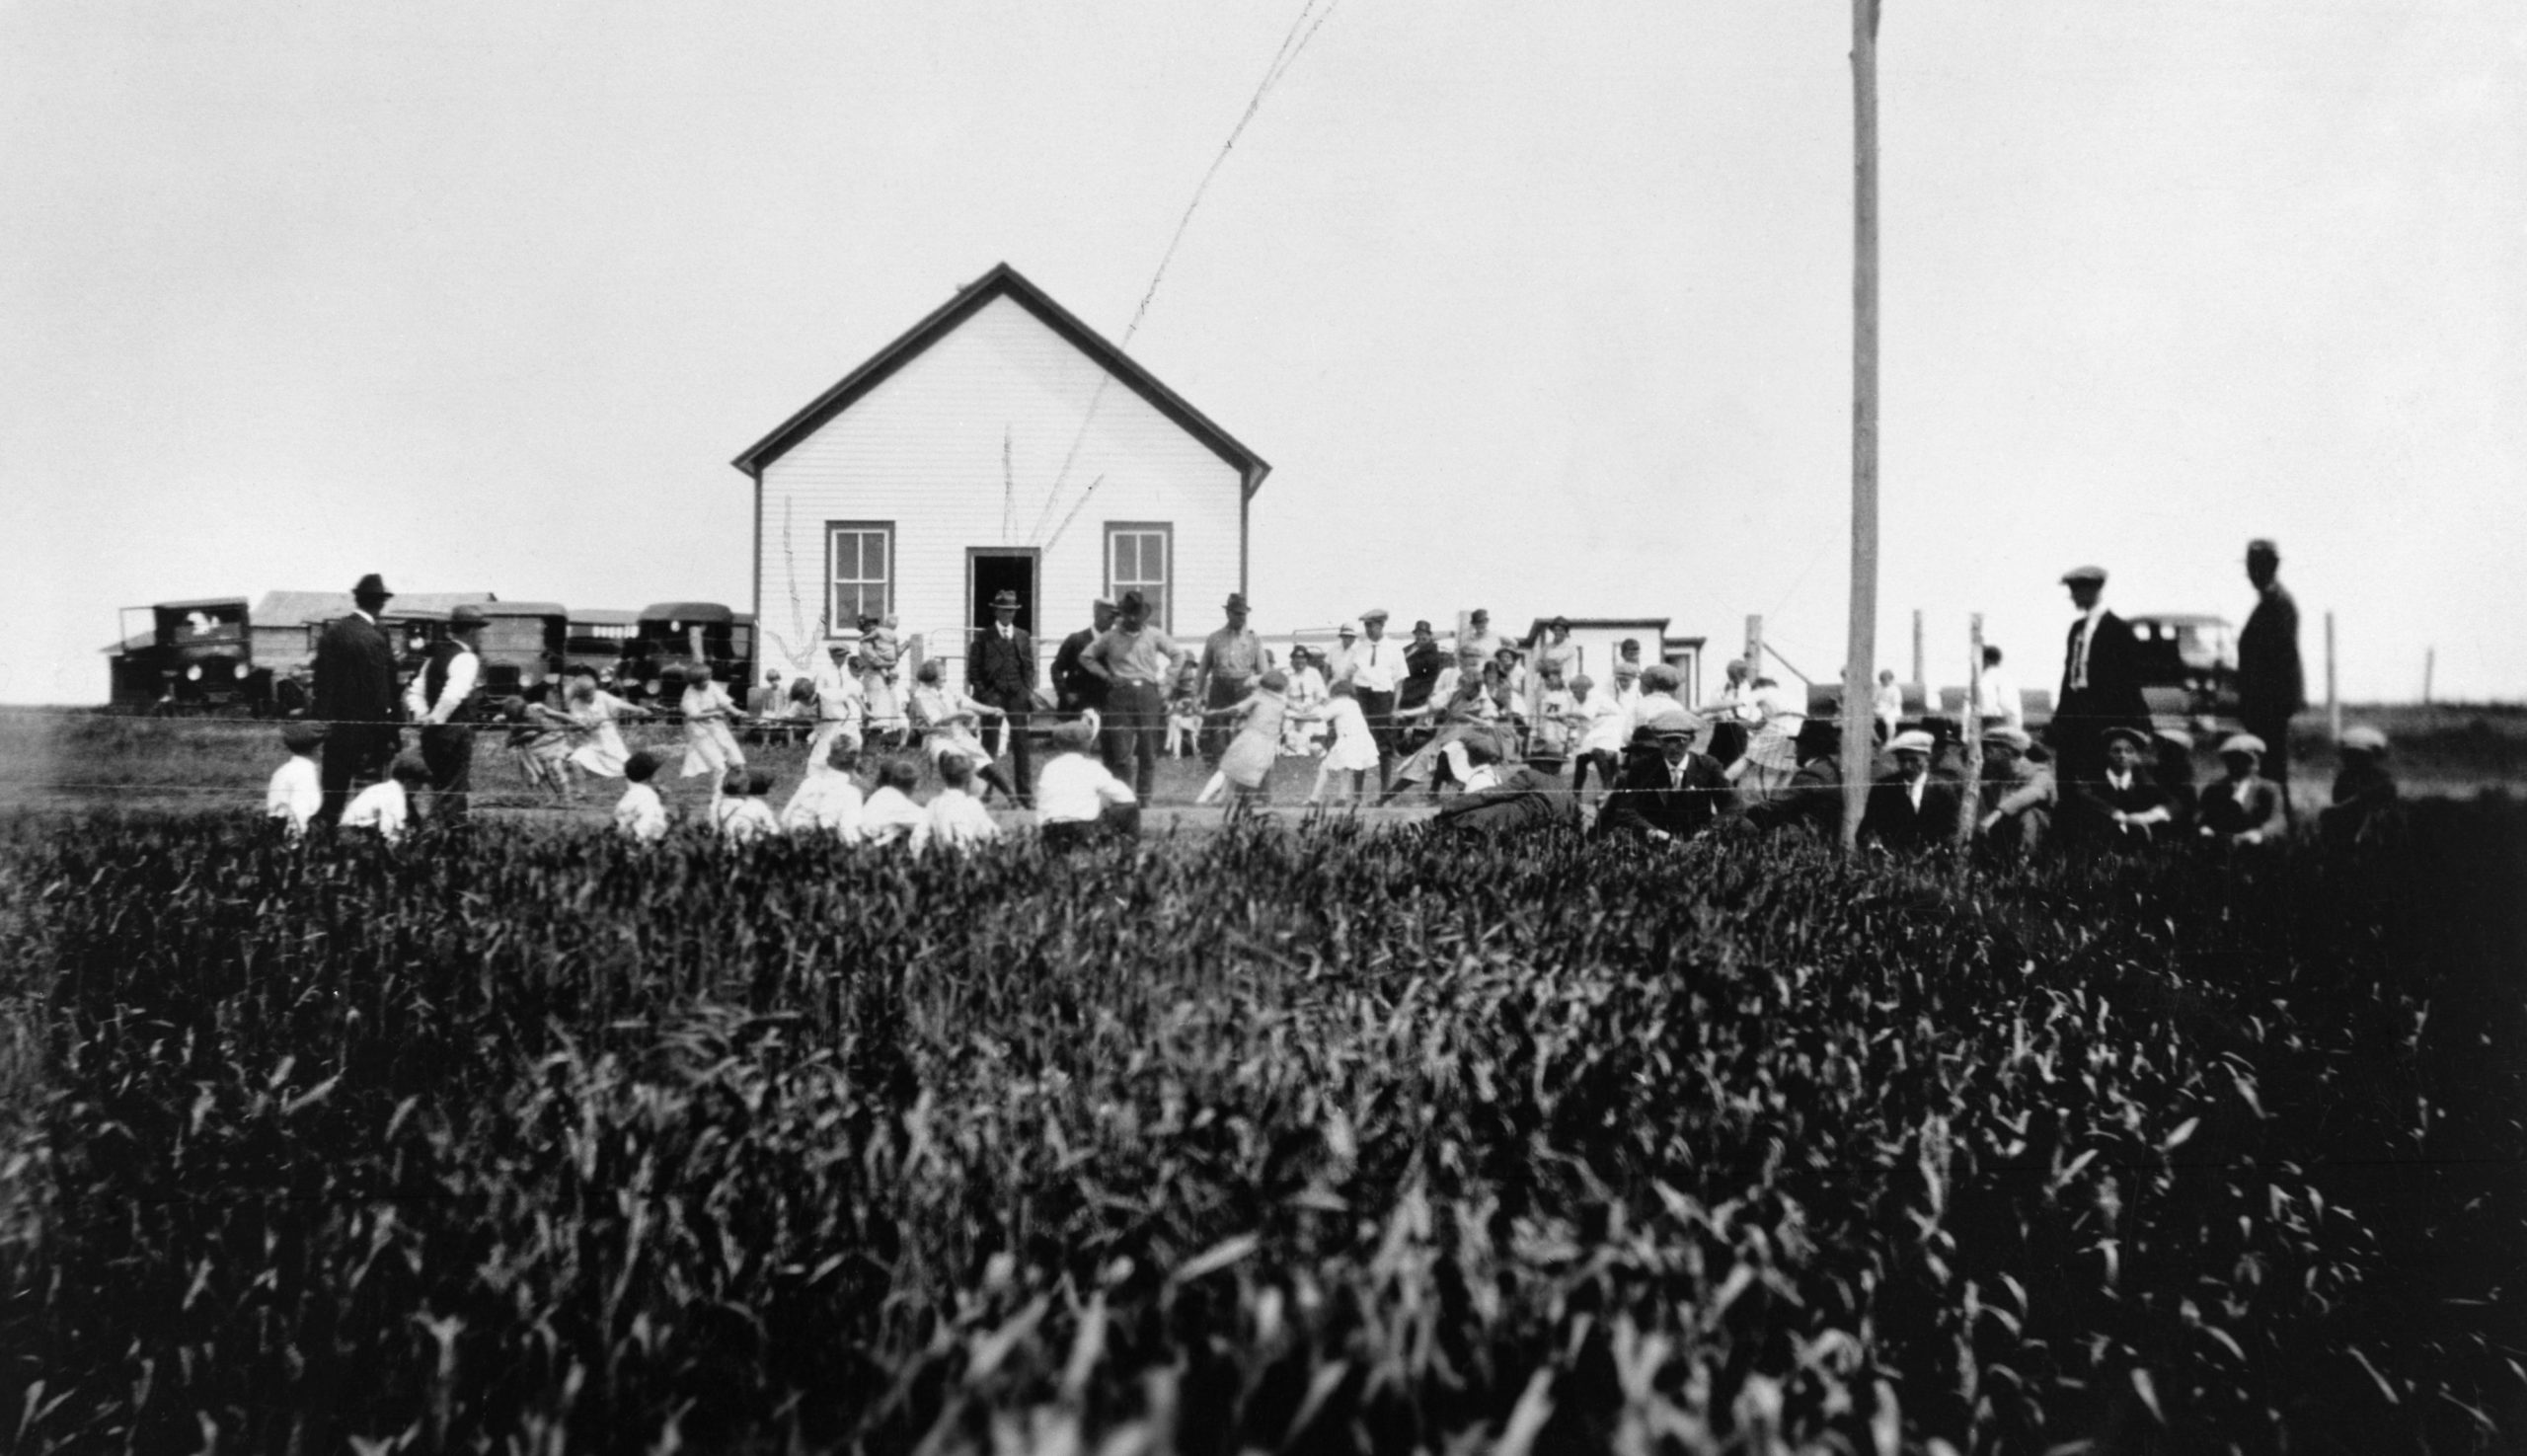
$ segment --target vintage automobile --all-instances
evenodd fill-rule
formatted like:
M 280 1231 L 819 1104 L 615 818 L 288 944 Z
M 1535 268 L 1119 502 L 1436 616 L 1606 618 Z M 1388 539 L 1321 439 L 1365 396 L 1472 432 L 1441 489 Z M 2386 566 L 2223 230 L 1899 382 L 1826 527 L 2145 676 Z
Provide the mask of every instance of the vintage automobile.
M 631 638 L 624 643 L 618 670 L 618 692 L 637 705 L 673 712 L 676 694 L 661 684 L 662 671 L 670 663 L 703 662 L 735 698 L 741 698 L 752 672 L 754 624 L 750 614 L 739 614 L 724 604 L 705 602 L 661 602 L 641 610 Z
M 631 610 L 574 608 L 569 611 L 564 646 L 564 668 L 566 672 L 583 667 L 607 674 L 615 674 L 621 663 L 625 647 L 635 634 L 640 614 Z
M 557 680 L 565 665 L 569 613 L 560 603 L 490 601 L 478 607 L 489 619 L 477 647 L 482 658 L 481 691 L 493 697 L 538 697 Z
M 2216 615 L 2183 613 L 2144 613 L 2127 618 L 2140 649 L 2144 697 L 2155 718 L 2203 722 L 2234 715 L 2236 708 L 2236 661 L 2234 632 L 2229 621 Z
M 111 704 L 117 711 L 162 715 L 268 716 L 272 710 L 272 672 L 256 665 L 248 600 L 241 597 L 166 602 L 127 611 L 149 613 L 148 630 L 128 637 L 113 661 Z

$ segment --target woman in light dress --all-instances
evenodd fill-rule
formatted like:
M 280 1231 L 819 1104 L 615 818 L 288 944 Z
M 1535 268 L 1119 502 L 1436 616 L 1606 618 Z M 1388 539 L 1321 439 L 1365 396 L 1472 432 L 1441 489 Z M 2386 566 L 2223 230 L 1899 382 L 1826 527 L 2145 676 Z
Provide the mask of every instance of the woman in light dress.
M 711 775 L 714 801 L 722 797 L 727 772 L 745 767 L 745 757 L 729 725 L 743 716 L 704 662 L 686 663 L 680 675 L 687 684 L 679 703 L 687 745 L 680 776 Z
M 577 668 L 568 675 L 563 712 L 568 722 L 572 744 L 566 758 L 570 764 L 593 778 L 622 778 L 630 753 L 617 725 L 640 714 L 632 705 L 599 687 L 593 669 Z
M 940 663 L 929 659 L 919 667 L 911 703 L 913 716 L 924 727 L 923 751 L 936 766 L 944 755 L 954 752 L 975 766 L 975 775 L 989 788 L 1014 802 L 1017 793 L 978 734 L 979 721 L 985 717 L 1004 717 L 1003 711 L 944 685 Z
M 1266 802 L 1268 773 L 1279 754 L 1287 713 L 1287 675 L 1276 668 L 1264 672 L 1246 698 L 1205 715 L 1236 718 L 1239 729 L 1219 760 L 1218 770 L 1196 803 L 1208 802 L 1223 786 L 1231 792 L 1224 813 L 1228 822 L 1243 818 Z
M 1286 702 L 1288 710 L 1281 752 L 1290 755 L 1305 755 L 1321 752 L 1326 731 L 1325 708 L 1329 700 L 1329 690 L 1318 653 L 1304 647 L 1293 647 Z
M 1356 701 L 1353 684 L 1346 678 L 1330 686 L 1328 701 L 1314 712 L 1331 737 L 1306 802 L 1312 805 L 1323 801 L 1330 780 L 1355 804 L 1361 799 L 1366 775 L 1378 768 L 1379 756 L 1376 740 Z

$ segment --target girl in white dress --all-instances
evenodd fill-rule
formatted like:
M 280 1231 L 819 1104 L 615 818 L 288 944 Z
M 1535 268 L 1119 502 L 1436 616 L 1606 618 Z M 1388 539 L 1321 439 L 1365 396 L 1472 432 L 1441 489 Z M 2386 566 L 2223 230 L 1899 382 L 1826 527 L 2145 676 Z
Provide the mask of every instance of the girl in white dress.
M 686 738 L 686 752 L 680 776 L 712 775 L 714 802 L 723 796 L 727 772 L 745 767 L 745 759 L 729 724 L 741 715 L 721 684 L 716 681 L 706 663 L 687 663 L 681 674 L 687 685 L 679 703 Z
M 1353 684 L 1345 678 L 1331 685 L 1327 703 L 1315 711 L 1329 730 L 1330 742 L 1306 802 L 1312 805 L 1323 802 L 1329 780 L 1345 789 L 1353 802 L 1360 800 L 1365 774 L 1378 768 L 1378 747 L 1364 715 L 1355 700 Z
M 1302 647 L 1293 647 L 1291 653 L 1292 664 L 1286 698 L 1288 712 L 1283 736 L 1282 752 L 1287 755 L 1306 755 L 1322 751 L 1325 728 L 1324 709 L 1329 700 L 1329 689 L 1316 652 Z

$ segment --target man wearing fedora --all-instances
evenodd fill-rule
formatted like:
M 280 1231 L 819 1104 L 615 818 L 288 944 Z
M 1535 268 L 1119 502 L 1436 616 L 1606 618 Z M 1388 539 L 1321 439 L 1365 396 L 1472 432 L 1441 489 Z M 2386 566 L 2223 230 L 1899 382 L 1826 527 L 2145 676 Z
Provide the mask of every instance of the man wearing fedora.
M 2239 715 L 2246 732 L 2266 744 L 2259 765 L 2259 776 L 2278 787 L 2286 819 L 2296 815 L 2289 789 L 2289 728 L 2292 718 L 2306 706 L 2305 681 L 2299 644 L 2299 618 L 2294 598 L 2276 577 L 2279 560 L 2276 544 L 2266 537 L 2248 542 L 2245 561 L 2246 573 L 2259 597 L 2237 639 Z
M 1224 721 L 1213 727 L 1208 716 L 1245 699 L 1265 664 L 1260 637 L 1248 628 L 1249 604 L 1242 592 L 1231 592 L 1224 604 L 1225 624 L 1207 637 L 1198 661 L 1195 695 L 1206 716 L 1200 739 L 1204 763 L 1215 767 L 1233 730 Z
M 465 823 L 469 815 L 470 778 L 477 712 L 476 689 L 481 677 L 480 640 L 489 617 L 476 605 L 462 602 L 451 610 L 446 637 L 431 645 L 405 697 L 407 714 L 420 725 L 420 747 L 431 790 L 429 818 L 449 827 Z
M 376 617 L 393 595 L 375 572 L 363 575 L 352 590 L 354 611 L 329 624 L 320 637 L 314 659 L 313 717 L 326 726 L 320 775 L 324 799 L 321 818 L 328 824 L 338 823 L 355 789 L 380 781 L 400 748 L 397 653 Z
M 1021 602 L 1015 590 L 1002 589 L 990 601 L 994 622 L 976 633 L 966 665 L 966 692 L 977 701 L 1002 712 L 1014 772 L 1015 799 L 1020 808 L 1033 806 L 1032 748 L 1029 735 L 1037 677 L 1034 646 L 1029 633 L 1015 625 Z
M 2104 771 L 2105 734 L 2111 728 L 2131 728 L 2146 737 L 2152 721 L 2141 688 L 2142 665 L 2138 641 L 2127 623 L 2102 604 L 2106 573 L 2102 567 L 2088 566 L 2070 571 L 2060 577 L 2080 615 L 2067 634 L 2063 675 L 2047 736 L 2065 783 L 2094 782 Z

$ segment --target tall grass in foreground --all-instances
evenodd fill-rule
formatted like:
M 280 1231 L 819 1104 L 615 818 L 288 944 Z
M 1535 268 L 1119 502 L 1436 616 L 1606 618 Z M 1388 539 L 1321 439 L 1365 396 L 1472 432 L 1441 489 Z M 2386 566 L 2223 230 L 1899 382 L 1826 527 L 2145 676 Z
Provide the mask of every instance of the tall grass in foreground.
M 2424 864 L 2140 862 L 1973 879 L 1734 841 L 1671 853 L 1550 838 L 1492 848 L 1400 835 L 1264 832 L 1062 860 L 1027 848 L 919 865 L 819 845 L 632 847 L 495 824 L 454 847 L 282 849 L 237 821 L 95 819 L 0 844 L 8 996 L 42 1060 L 20 1084 L 0 1309 L 0 1416 L 18 1450 L 868 1449 L 2497 1449 L 2522 1437 L 2519 923 L 2527 826 L 2505 805 L 2449 805 L 2417 827 Z

